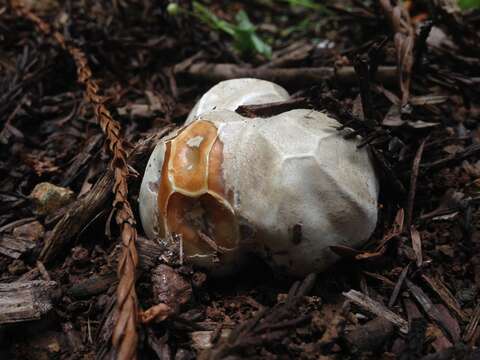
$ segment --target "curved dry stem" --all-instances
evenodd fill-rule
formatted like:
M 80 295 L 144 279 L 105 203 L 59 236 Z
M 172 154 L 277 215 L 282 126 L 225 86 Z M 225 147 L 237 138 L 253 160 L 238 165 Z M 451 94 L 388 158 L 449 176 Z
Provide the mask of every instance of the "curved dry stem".
M 49 24 L 24 7 L 23 3 L 18 0 L 12 0 L 11 5 L 18 15 L 32 21 L 39 31 L 55 39 L 59 45 L 71 55 L 76 64 L 78 81 L 85 86 L 85 93 L 87 100 L 93 105 L 95 115 L 106 137 L 108 147 L 112 155 L 111 165 L 114 170 L 114 184 L 113 191 L 115 196 L 113 203 L 115 211 L 115 219 L 121 230 L 122 249 L 117 270 L 119 281 L 117 292 L 117 321 L 113 332 L 112 341 L 118 359 L 135 359 L 138 339 L 137 325 L 138 321 L 138 303 L 135 288 L 135 275 L 138 262 L 138 257 L 135 245 L 137 235 L 133 213 L 128 198 L 127 177 L 129 173 L 126 160 L 126 153 L 120 133 L 121 128 L 118 122 L 114 120 L 105 105 L 106 98 L 100 94 L 99 85 L 92 77 L 92 73 L 85 55 L 81 50 L 67 43 L 63 35 L 56 31 L 53 31 Z

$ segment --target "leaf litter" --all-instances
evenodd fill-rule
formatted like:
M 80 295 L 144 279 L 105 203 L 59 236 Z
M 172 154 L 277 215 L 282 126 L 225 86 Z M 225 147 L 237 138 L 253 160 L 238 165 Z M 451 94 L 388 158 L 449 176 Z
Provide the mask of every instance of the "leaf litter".
M 310 1 L 202 2 L 99 2 L 89 6 L 77 0 L 65 4 L 42 0 L 29 9 L 49 26 L 45 34 L 37 31 L 25 13 L 18 14 L 9 5 L 0 7 L 2 50 L 0 57 L 1 94 L 0 170 L 0 275 L 2 285 L 23 282 L 26 289 L 40 281 L 57 284 L 40 296 L 46 306 L 37 322 L 47 331 L 28 331 L 21 323 L 0 338 L 0 354 L 6 358 L 104 358 L 113 352 L 111 334 L 119 323 L 115 309 L 117 281 L 114 273 L 123 248 L 118 246 L 121 233 L 131 241 L 140 176 L 159 134 L 181 124 L 197 98 L 215 81 L 229 77 L 234 71 L 280 82 L 294 95 L 288 103 L 246 107 L 240 110 L 249 116 L 267 116 L 300 106 L 326 111 L 363 138 L 377 162 L 382 183 L 378 227 L 365 249 L 334 248 L 340 260 L 330 271 L 298 281 L 278 277 L 259 261 L 233 279 L 218 280 L 175 260 L 182 254 L 174 243 L 149 243 L 138 229 L 138 268 L 127 289 L 138 293 L 138 305 L 125 313 L 134 329 L 119 332 L 127 345 L 122 356 L 159 359 L 279 357 L 344 359 L 349 358 L 475 358 L 480 336 L 478 291 L 480 287 L 479 139 L 480 97 L 476 88 L 480 74 L 478 10 L 463 11 L 451 1 L 413 2 L 327 2 L 320 7 Z M 40 214 L 28 194 L 42 181 L 66 188 L 74 192 L 74 200 L 47 216 Z M 96 116 L 115 118 L 122 127 L 102 126 L 111 136 L 106 141 L 97 125 Z M 135 311 L 151 309 L 158 319 L 140 327 Z M 122 216 L 112 214 L 113 188 L 120 194 L 114 205 L 132 204 Z M 100 91 L 105 97 L 86 94 L 78 79 L 91 91 Z M 108 166 L 111 148 L 118 152 L 112 168 Z M 471 7 L 474 2 L 461 2 L 462 7 Z M 111 144 L 120 141 L 124 149 Z M 109 223 L 115 218 L 121 227 Z

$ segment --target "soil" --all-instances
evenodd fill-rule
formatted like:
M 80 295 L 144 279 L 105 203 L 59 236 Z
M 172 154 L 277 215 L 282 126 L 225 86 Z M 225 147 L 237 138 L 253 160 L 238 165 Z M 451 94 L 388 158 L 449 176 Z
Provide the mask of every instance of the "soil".
M 28 8 L 64 36 L 68 44 L 83 51 L 113 117 L 121 126 L 130 168 L 128 198 L 137 220 L 139 257 L 136 289 L 141 310 L 163 303 L 156 320 L 138 326 L 137 354 L 140 359 L 304 358 L 308 359 L 480 359 L 480 209 L 480 11 L 461 11 L 454 1 L 404 1 L 396 7 L 395 1 L 326 1 L 321 6 L 309 1 L 205 1 L 209 14 L 234 25 L 237 12 L 244 10 L 256 27 L 255 34 L 273 47 L 271 59 L 250 48 L 240 48 L 229 34 L 204 22 L 192 2 L 179 0 L 176 7 L 164 1 L 26 1 Z M 294 280 L 274 272 L 258 258 L 234 275 L 222 280 L 176 260 L 175 245 L 147 241 L 139 223 L 137 200 L 140 182 L 149 154 L 162 134 L 182 124 L 198 98 L 220 79 L 253 75 L 280 83 L 293 97 L 285 103 L 243 107 L 237 111 L 248 116 L 266 116 L 301 107 L 324 111 L 361 136 L 375 159 L 381 181 L 378 227 L 364 248 L 332 247 L 340 259 L 329 271 Z M 0 359 L 104 359 L 115 353 L 110 340 L 114 325 L 120 233 L 112 214 L 113 175 L 108 146 L 83 85 L 78 81 L 76 65 L 70 53 L 62 49 L 53 35 L 42 32 L 5 2 L 0 8 L 0 291 L 18 298 L 20 311 L 0 302 L 0 328 Z M 39 183 L 51 183 L 43 193 L 37 196 L 31 193 Z M 11 285 L 22 282 L 27 290 L 23 291 Z

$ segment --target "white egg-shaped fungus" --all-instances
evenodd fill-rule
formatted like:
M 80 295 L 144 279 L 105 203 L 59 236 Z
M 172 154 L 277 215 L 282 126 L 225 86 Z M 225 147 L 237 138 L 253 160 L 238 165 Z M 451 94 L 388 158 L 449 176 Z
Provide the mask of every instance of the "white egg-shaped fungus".
M 304 109 L 291 110 L 268 118 L 244 118 L 233 111 L 240 105 L 249 105 L 288 99 L 288 93 L 276 84 L 254 79 L 238 79 L 225 81 L 213 87 L 199 101 L 188 118 L 188 124 L 164 138 L 155 148 L 147 165 L 140 192 L 140 213 L 143 226 L 148 237 L 152 238 L 176 235 L 182 243 L 183 256 L 186 261 L 219 274 L 227 273 L 241 266 L 242 258 L 249 253 L 256 253 L 274 268 L 291 275 L 303 275 L 313 271 L 322 271 L 336 260 L 329 246 L 342 245 L 357 248 L 367 241 L 376 226 L 377 212 L 378 181 L 367 148 L 358 148 L 359 138 L 346 140 L 337 129 L 339 123 L 321 112 Z

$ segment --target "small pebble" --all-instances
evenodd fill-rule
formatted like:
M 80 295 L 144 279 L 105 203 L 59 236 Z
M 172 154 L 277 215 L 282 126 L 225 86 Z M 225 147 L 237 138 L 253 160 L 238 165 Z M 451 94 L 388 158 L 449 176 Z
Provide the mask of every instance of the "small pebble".
M 47 182 L 43 182 L 36 185 L 32 192 L 31 191 L 30 197 L 36 206 L 36 211 L 41 215 L 49 215 L 54 213 L 55 211 L 71 202 L 74 198 L 74 192 L 66 188 L 60 187 Z

